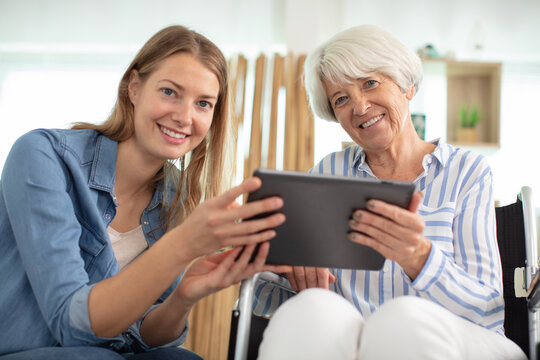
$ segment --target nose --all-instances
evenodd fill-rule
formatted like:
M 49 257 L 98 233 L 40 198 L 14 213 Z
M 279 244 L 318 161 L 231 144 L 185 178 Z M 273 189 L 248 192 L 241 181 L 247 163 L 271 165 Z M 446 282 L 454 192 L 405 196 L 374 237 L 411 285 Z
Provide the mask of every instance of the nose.
M 356 115 L 360 116 L 365 114 L 371 106 L 370 102 L 368 100 L 365 95 L 359 94 L 353 97 L 353 114 Z
M 172 113 L 172 120 L 176 122 L 181 127 L 190 126 L 192 123 L 193 110 L 189 103 L 183 101 L 177 105 Z

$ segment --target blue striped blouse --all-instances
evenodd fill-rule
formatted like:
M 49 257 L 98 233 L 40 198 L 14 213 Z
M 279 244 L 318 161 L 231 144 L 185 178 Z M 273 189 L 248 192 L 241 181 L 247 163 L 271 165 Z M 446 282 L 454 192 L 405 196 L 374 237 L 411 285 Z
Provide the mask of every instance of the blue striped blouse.
M 504 303 L 502 293 L 502 273 L 496 237 L 495 214 L 492 185 L 492 174 L 486 159 L 481 155 L 452 146 L 440 140 L 435 140 L 436 148 L 433 153 L 426 155 L 423 160 L 424 172 L 413 182 L 425 197 L 418 211 L 425 221 L 424 236 L 432 242 L 432 250 L 420 274 L 413 282 L 396 262 L 386 260 L 381 271 L 366 271 L 342 269 L 329 269 L 338 279 L 330 288 L 353 303 L 366 319 L 386 301 L 399 296 L 412 295 L 428 299 L 443 306 L 459 316 L 499 333 L 504 333 Z M 310 171 L 315 173 L 370 178 L 376 178 L 365 161 L 365 154 L 359 146 L 353 145 L 342 151 L 329 154 Z M 255 291 L 254 313 L 267 314 L 289 296 L 261 282 Z

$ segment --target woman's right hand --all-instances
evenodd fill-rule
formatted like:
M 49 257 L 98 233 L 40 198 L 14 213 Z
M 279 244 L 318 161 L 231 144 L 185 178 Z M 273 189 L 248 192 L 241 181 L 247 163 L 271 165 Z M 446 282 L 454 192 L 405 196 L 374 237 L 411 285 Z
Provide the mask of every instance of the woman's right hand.
M 201 203 L 179 226 L 172 230 L 188 240 L 183 251 L 188 251 L 192 259 L 208 254 L 229 246 L 247 245 L 259 243 L 269 240 L 275 236 L 274 228 L 282 224 L 285 220 L 285 214 L 277 213 L 260 219 L 244 220 L 263 213 L 279 210 L 283 205 L 283 200 L 278 197 L 272 197 L 239 205 L 235 201 L 240 195 L 254 191 L 261 186 L 261 179 L 253 177 L 246 180 L 241 184 L 231 189 L 219 196 Z
M 241 246 L 219 253 L 215 253 L 199 258 L 186 270 L 176 291 L 178 296 L 186 303 L 191 306 L 204 297 L 221 290 L 250 277 L 259 272 L 268 271 L 279 273 L 290 271 L 291 266 L 281 265 L 265 265 L 270 245 L 268 242 L 264 242 L 258 247 L 255 245 Z
M 302 267 L 304 266 L 294 266 L 291 271 L 286 273 L 288 279 L 293 289 L 298 292 L 308 288 L 316 288 L 329 289 L 329 284 L 335 282 L 336 280 L 335 276 L 331 274 L 328 268 Z

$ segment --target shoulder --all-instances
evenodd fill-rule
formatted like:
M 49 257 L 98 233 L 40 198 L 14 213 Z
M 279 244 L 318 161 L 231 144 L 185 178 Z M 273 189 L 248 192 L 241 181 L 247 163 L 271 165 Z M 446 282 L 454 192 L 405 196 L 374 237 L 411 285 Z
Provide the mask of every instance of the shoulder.
M 491 172 L 490 164 L 487 158 L 483 155 L 472 150 L 460 148 L 456 148 L 452 147 L 453 150 L 449 159 L 448 164 L 453 169 L 462 172 L 473 172 L 477 173 L 484 172 Z
M 36 162 L 36 165 L 39 165 L 39 159 L 44 157 L 49 158 L 61 156 L 62 152 L 62 145 L 64 141 L 64 137 L 61 132 L 61 131 L 53 129 L 35 129 L 19 137 L 12 146 L 6 164 L 11 160 L 17 163 L 29 160 L 28 161 Z
M 6 160 L 4 167 L 8 166 L 22 167 L 24 163 L 28 169 L 34 169 L 39 172 L 41 168 L 48 168 L 58 165 L 62 167 L 73 167 L 78 169 L 85 164 L 89 166 L 93 163 L 97 149 L 100 148 L 100 142 L 103 146 L 101 152 L 110 156 L 113 152 L 113 146 L 105 146 L 115 144 L 115 142 L 93 130 L 48 129 L 37 129 L 29 132 L 20 137 L 14 144 Z
M 448 171 L 456 171 L 462 173 L 473 170 L 482 172 L 485 171 L 490 171 L 490 166 L 487 158 L 483 155 L 472 150 L 456 147 L 441 140 L 435 140 L 431 142 L 437 145 L 432 155 L 439 160 L 443 167 L 448 168 Z
M 338 175 L 346 175 L 349 171 L 363 156 L 363 150 L 356 144 L 348 147 L 340 151 L 330 153 L 325 156 L 310 170 L 310 173 L 316 173 Z
M 493 176 L 488 159 L 483 155 L 469 149 L 459 148 L 452 147 L 452 151 L 445 166 L 444 177 L 450 184 L 455 184 L 451 187 L 457 191 L 457 199 L 464 199 L 472 192 L 480 192 L 486 194 L 491 194 L 493 183 Z
M 27 149 L 38 148 L 43 150 L 47 148 L 52 148 L 58 150 L 64 149 L 81 150 L 87 148 L 90 146 L 94 147 L 97 139 L 100 134 L 94 130 L 82 130 L 60 129 L 35 129 L 23 135 L 15 142 L 14 147 L 22 147 Z

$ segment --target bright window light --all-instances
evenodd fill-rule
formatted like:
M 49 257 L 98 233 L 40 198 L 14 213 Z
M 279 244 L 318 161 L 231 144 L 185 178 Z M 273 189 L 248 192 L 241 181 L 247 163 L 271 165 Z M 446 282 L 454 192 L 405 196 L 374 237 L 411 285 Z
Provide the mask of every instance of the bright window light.
M 35 128 L 65 128 L 70 127 L 72 123 L 81 121 L 95 123 L 104 121 L 110 112 L 115 101 L 118 83 L 122 75 L 122 69 L 92 69 L 86 68 L 78 70 L 71 68 L 64 70 L 60 69 L 52 70 L 33 69 L 23 70 L 13 70 L 5 72 L 3 79 L 0 72 L 0 117 L 3 129 L 0 133 L 0 168 L 2 168 L 11 147 L 18 137 Z

